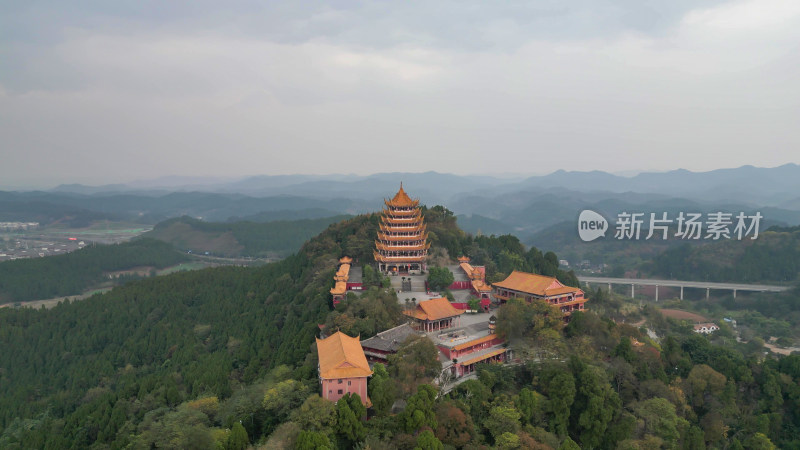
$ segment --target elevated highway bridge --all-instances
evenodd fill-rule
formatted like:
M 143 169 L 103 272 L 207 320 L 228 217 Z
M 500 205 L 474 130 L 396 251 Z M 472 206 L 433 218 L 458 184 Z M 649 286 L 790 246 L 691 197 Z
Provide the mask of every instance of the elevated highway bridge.
M 612 285 L 629 285 L 631 288 L 631 296 L 633 297 L 635 293 L 635 286 L 655 286 L 655 300 L 658 301 L 659 286 L 670 287 L 680 287 L 680 299 L 683 300 L 684 296 L 684 288 L 691 288 L 706 289 L 706 298 L 709 297 L 711 289 L 732 291 L 735 299 L 737 291 L 760 292 L 781 292 L 791 289 L 791 286 L 754 284 L 709 282 L 653 279 L 631 278 L 614 278 L 583 276 L 579 276 L 579 281 L 586 283 L 589 287 L 593 284 L 600 285 L 607 285 L 610 292 Z

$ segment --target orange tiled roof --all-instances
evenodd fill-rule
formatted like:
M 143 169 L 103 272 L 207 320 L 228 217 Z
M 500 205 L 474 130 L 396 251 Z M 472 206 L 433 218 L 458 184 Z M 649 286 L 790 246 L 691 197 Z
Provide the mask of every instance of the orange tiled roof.
M 389 203 L 393 206 L 416 206 L 418 202 L 411 199 L 406 193 L 403 188 L 402 182 L 399 190 Z
M 415 216 L 421 214 L 421 209 L 415 208 L 408 210 L 391 209 L 383 208 L 381 212 L 382 215 L 392 215 L 396 216 L 405 217 Z
M 346 378 L 355 377 L 366 377 L 372 374 L 362 348 L 358 337 L 350 337 L 338 331 L 326 339 L 316 339 L 319 362 L 320 377 L 326 379 Z
M 480 280 L 472 280 L 471 283 L 474 290 L 478 292 L 490 292 L 491 290 L 491 286 L 485 283 L 484 281 Z
M 469 263 L 471 259 L 469 257 L 465 256 L 461 256 L 456 259 L 461 263 Z
M 342 264 L 339 268 L 334 277 L 335 280 L 340 281 L 348 281 L 349 279 L 349 273 L 351 265 L 349 264 Z
M 532 294 L 540 296 L 555 295 L 568 292 L 576 292 L 581 290 L 579 288 L 567 287 L 553 277 L 551 277 L 518 271 L 514 271 L 504 280 L 497 283 L 493 283 L 493 287 L 498 287 L 520 292 Z M 566 287 L 569 290 L 562 290 Z M 548 291 L 553 292 L 548 295 Z
M 561 286 L 563 287 L 559 287 L 545 290 L 545 295 L 548 296 L 564 294 L 582 291 L 578 288 L 566 286 Z
M 483 275 L 481 271 L 477 270 L 471 265 L 463 261 L 460 265 L 461 269 L 465 272 L 468 277 L 473 280 L 478 279 L 482 279 Z
M 335 287 L 330 290 L 330 293 L 336 295 L 345 294 L 347 285 L 348 284 L 344 281 L 336 281 L 335 286 Z
M 495 334 L 489 334 L 489 335 L 470 341 L 454 346 L 452 349 L 457 351 L 461 350 L 490 341 L 499 337 Z
M 422 262 L 427 256 L 427 250 L 415 250 L 418 254 L 415 256 L 384 256 L 373 249 L 373 256 L 375 261 L 384 262 L 394 263 L 403 262 Z
M 447 298 L 442 297 L 419 302 L 416 309 L 412 311 L 404 311 L 405 314 L 416 318 L 420 320 L 437 320 L 457 316 L 464 313 L 464 311 L 454 308 L 450 303 Z
M 459 364 L 465 366 L 483 361 L 489 358 L 506 352 L 506 349 L 502 348 L 496 350 L 465 361 L 460 361 Z
M 340 264 L 351 264 L 353 260 L 349 257 L 347 256 L 343 256 L 339 261 Z
M 412 227 L 404 227 L 388 224 L 383 223 L 379 224 L 379 229 L 385 232 L 397 232 L 412 233 L 420 231 L 425 231 L 427 225 L 423 222 L 416 225 Z

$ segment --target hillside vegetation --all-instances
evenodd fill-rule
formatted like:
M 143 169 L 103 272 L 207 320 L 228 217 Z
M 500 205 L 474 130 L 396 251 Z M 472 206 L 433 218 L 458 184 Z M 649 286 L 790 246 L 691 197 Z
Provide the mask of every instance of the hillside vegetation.
M 107 273 L 140 267 L 164 268 L 187 260 L 188 258 L 167 244 L 153 239 L 142 239 L 119 244 L 91 246 L 66 254 L 38 258 L 7 261 L 0 263 L 0 303 L 15 301 L 25 301 L 80 294 L 97 284 L 108 280 Z
M 383 287 L 386 280 L 371 274 L 360 298 L 352 293 L 332 312 L 328 291 L 338 258 L 346 254 L 368 265 L 379 216 L 372 214 L 334 224 L 287 259 L 257 268 L 225 267 L 139 280 L 82 302 L 61 305 L 51 310 L 0 310 L 0 344 L 15 351 L 0 353 L 0 448 L 151 448 L 244 449 L 251 443 L 260 448 L 335 449 L 362 448 L 387 449 L 578 449 L 691 449 L 796 448 L 800 443 L 800 356 L 766 357 L 759 342 L 738 342 L 728 326 L 712 337 L 696 335 L 688 324 L 664 318 L 656 308 L 607 296 L 602 290 L 588 292 L 590 311 L 574 313 L 567 327 L 550 304 L 513 300 L 496 311 L 498 333 L 507 339 L 519 365 L 478 365 L 477 378 L 465 381 L 446 395 L 430 384 L 441 368 L 435 346 L 422 336 L 405 341 L 386 367 L 377 364 L 368 385 L 374 416 L 364 422 L 366 411 L 356 395 L 334 403 L 320 399 L 314 338 L 322 328 L 367 336 L 403 321 L 393 289 Z M 557 255 L 524 248 L 515 236 L 469 236 L 459 229 L 451 212 L 441 206 L 425 209 L 436 257 L 465 254 L 487 266 L 488 276 L 499 278 L 514 269 L 553 274 L 569 284 L 575 275 L 557 270 Z M 662 337 L 655 341 L 641 329 L 624 324 L 640 320 Z M 390 410 L 396 399 L 404 400 L 404 411 L 395 414 Z
M 227 257 L 282 257 L 297 251 L 307 240 L 318 234 L 331 224 L 345 219 L 350 216 L 336 216 L 317 219 L 281 220 L 263 223 L 245 221 L 225 223 L 206 222 L 184 216 L 159 223 L 149 232 L 142 236 L 164 241 L 183 251 L 191 250 L 196 253 L 208 252 L 213 255 Z
M 757 239 L 729 240 L 705 243 L 700 245 L 683 245 L 666 251 L 658 256 L 650 263 L 642 266 L 643 271 L 656 276 L 677 279 L 709 281 L 734 281 L 748 283 L 758 283 L 767 282 L 788 283 L 797 281 L 800 273 L 800 228 L 778 228 L 761 233 Z

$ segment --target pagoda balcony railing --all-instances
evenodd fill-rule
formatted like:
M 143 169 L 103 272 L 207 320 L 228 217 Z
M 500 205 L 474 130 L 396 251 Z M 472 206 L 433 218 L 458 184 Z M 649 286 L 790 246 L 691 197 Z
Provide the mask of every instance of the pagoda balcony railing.
M 399 257 L 414 256 L 418 256 L 427 254 L 427 249 L 414 250 L 408 251 L 379 250 L 376 250 L 376 253 L 386 257 Z
M 391 224 L 392 229 L 393 228 L 400 229 L 407 228 L 411 229 L 416 228 L 420 228 L 420 224 L 418 223 L 401 223 L 399 224 Z
M 420 262 L 426 258 L 426 254 L 421 256 L 396 256 L 398 257 L 381 256 L 379 257 L 381 261 L 390 262 L 394 261 L 399 262 Z
M 380 242 L 376 242 L 376 247 L 380 247 L 403 248 L 411 248 L 426 247 L 430 245 L 424 242 L 420 242 L 415 244 L 404 244 L 402 245 L 395 243 L 388 244 Z
M 419 212 L 409 212 L 408 214 L 402 213 L 404 212 L 386 211 L 385 210 L 380 214 L 385 217 L 398 218 L 422 218 L 422 214 Z
M 384 216 L 388 219 L 394 221 L 420 221 L 422 217 L 412 216 L 407 217 L 397 216 Z

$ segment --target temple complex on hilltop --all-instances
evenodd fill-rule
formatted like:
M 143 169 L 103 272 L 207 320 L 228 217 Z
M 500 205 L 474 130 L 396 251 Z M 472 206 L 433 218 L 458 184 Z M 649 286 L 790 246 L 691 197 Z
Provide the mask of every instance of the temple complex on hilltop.
M 374 258 L 381 272 L 402 273 L 419 273 L 426 269 L 426 259 L 430 245 L 427 241 L 428 234 L 420 208 L 418 199 L 412 200 L 404 191 L 401 183 L 400 189 L 391 200 L 385 200 L 386 208 L 382 209 L 381 222 L 375 243 Z
M 437 298 L 419 302 L 414 310 L 404 311 L 404 314 L 414 319 L 412 326 L 418 330 L 428 332 L 437 331 L 450 328 L 456 325 L 456 319 L 465 311 L 453 307 L 447 298 Z
M 502 303 L 512 298 L 522 298 L 529 302 L 535 299 L 543 300 L 560 309 L 567 320 L 572 311 L 584 311 L 584 305 L 587 300 L 584 296 L 584 292 L 578 288 L 566 286 L 553 277 L 546 276 L 517 271 L 513 271 L 505 280 L 493 284 L 493 295 L 497 301 Z
M 325 339 L 316 339 L 319 364 L 319 375 L 323 398 L 335 402 L 348 393 L 358 394 L 364 406 L 371 407 L 367 392 L 367 378 L 373 374 L 368 363 L 358 337 L 350 337 L 338 331 Z

